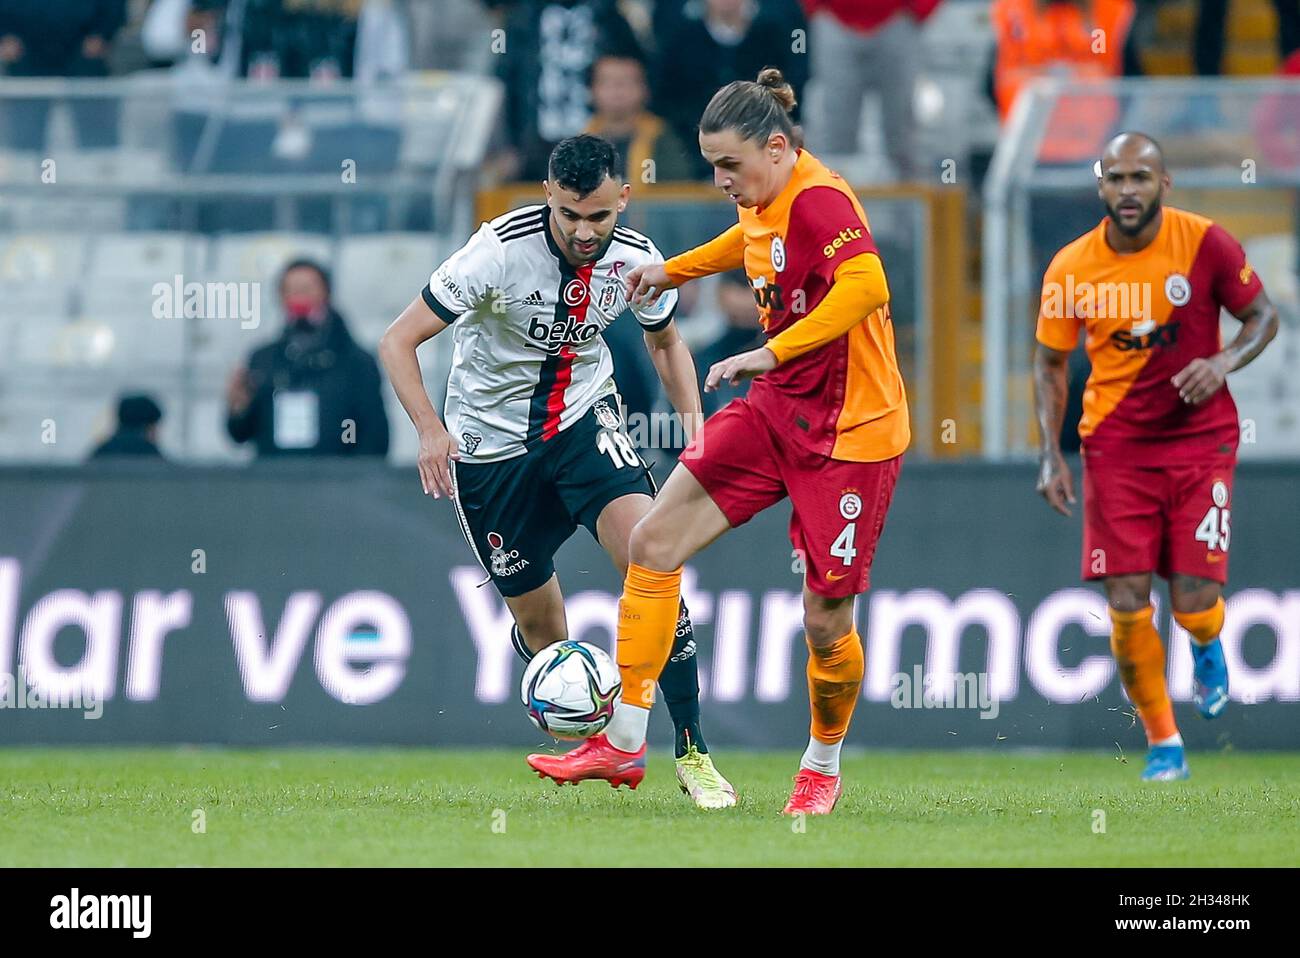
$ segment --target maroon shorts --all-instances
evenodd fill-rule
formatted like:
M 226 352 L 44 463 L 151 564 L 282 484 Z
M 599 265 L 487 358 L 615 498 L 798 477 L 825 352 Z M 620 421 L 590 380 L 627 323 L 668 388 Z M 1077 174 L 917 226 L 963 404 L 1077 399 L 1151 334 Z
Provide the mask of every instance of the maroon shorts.
M 710 418 L 680 459 L 725 515 L 732 528 L 739 526 L 789 495 L 793 508 L 789 531 L 791 544 L 803 554 L 806 587 L 822 596 L 842 599 L 868 590 L 870 567 L 901 466 L 902 455 L 880 462 L 839 461 L 813 453 L 775 434 L 765 417 L 744 399 L 736 399 Z
M 1235 457 L 1214 457 L 1201 464 L 1141 467 L 1108 462 L 1101 466 L 1084 458 L 1084 527 L 1082 574 L 1084 579 L 1154 572 L 1167 579 L 1172 574 L 1196 576 L 1223 583 L 1227 582 L 1231 500 Z

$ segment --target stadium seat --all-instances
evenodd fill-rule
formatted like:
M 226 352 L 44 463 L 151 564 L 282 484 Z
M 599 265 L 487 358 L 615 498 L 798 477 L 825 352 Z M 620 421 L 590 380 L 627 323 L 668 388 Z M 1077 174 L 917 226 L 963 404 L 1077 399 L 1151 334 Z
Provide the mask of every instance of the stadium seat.
M 431 234 L 419 233 L 393 233 L 346 238 L 342 241 L 335 276 L 335 302 L 368 347 L 426 285 L 433 270 L 440 263 L 440 245 Z
M 36 153 L 19 151 L 0 148 L 0 183 L 24 182 L 28 183 L 38 181 L 40 177 L 42 157 Z
M 75 287 L 57 281 L 43 282 L 16 282 L 0 280 L 0 321 L 19 323 L 32 316 L 64 316 L 73 311 L 76 300 Z
M 188 443 L 184 449 L 186 460 L 209 463 L 225 463 L 246 461 L 252 457 L 252 446 L 239 446 L 230 439 L 225 429 L 226 411 L 224 400 L 220 398 L 202 398 L 193 403 L 189 411 Z M 177 419 L 179 425 L 179 405 Z
M 192 332 L 193 361 L 196 367 L 202 370 L 220 373 L 224 383 L 224 376 L 237 365 L 246 362 L 248 355 L 255 349 L 271 340 L 275 335 L 271 328 L 279 328 L 278 321 L 267 322 L 264 317 L 262 324 L 255 328 L 245 328 L 238 319 L 203 318 L 190 321 L 193 327 Z
M 1287 233 L 1251 237 L 1243 241 L 1248 260 L 1258 273 L 1270 298 L 1284 317 L 1276 340 L 1255 359 L 1244 374 L 1234 374 L 1230 384 L 1243 426 L 1243 441 L 1238 452 L 1242 458 L 1294 457 L 1300 454 L 1300 387 L 1293 372 L 1300 349 L 1300 341 L 1293 320 L 1300 313 L 1300 293 L 1294 268 L 1296 260 L 1296 243 L 1294 235 Z M 1225 313 L 1221 333 L 1224 342 L 1230 342 L 1240 325 Z
M 156 184 L 167 174 L 167 157 L 160 151 L 121 148 L 83 150 L 59 150 L 57 172 L 59 182 L 74 184 L 99 183 L 132 184 Z
M 37 316 L 17 325 L 13 331 L 12 345 L 15 364 L 22 369 L 34 372 L 41 369 L 60 368 L 92 368 L 109 366 L 119 359 L 124 344 L 112 326 L 99 319 L 89 318 L 69 320 L 62 316 L 46 317 Z
M 0 240 L 0 283 L 36 287 L 55 283 L 69 285 L 80 279 L 86 264 L 86 236 L 74 233 L 22 233 Z
M 0 445 L 4 448 L 6 462 L 73 463 L 82 461 L 97 443 L 110 433 L 113 419 L 113 403 L 106 398 L 68 397 L 53 394 L 40 398 L 22 396 L 15 393 L 3 396 L 0 406 Z
M 151 286 L 158 282 L 171 282 L 177 276 L 197 278 L 202 269 L 206 240 L 180 233 L 162 232 L 128 232 L 97 236 L 92 244 L 86 276 L 91 283 L 110 281 L 128 281 Z
M 270 292 L 272 301 L 275 297 L 275 284 L 284 265 L 294 259 L 305 257 L 316 260 L 328 266 L 332 260 L 332 242 L 326 237 L 316 234 L 271 232 L 267 233 L 226 234 L 213 239 L 213 252 L 207 271 L 209 279 L 222 282 L 258 282 L 264 284 L 263 293 Z

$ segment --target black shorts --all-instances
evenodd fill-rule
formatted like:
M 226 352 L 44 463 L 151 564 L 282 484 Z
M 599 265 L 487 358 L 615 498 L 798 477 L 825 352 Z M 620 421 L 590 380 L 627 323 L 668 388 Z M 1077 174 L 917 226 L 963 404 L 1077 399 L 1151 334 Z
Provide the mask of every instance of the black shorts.
M 597 401 L 581 419 L 555 437 L 514 458 L 492 463 L 455 463 L 456 508 L 461 528 L 477 557 L 502 595 L 513 598 L 542 586 L 554 575 L 554 555 L 580 525 L 596 536 L 596 522 L 601 511 L 616 498 L 636 493 L 654 496 L 655 490 L 649 469 L 628 437 L 614 395 Z

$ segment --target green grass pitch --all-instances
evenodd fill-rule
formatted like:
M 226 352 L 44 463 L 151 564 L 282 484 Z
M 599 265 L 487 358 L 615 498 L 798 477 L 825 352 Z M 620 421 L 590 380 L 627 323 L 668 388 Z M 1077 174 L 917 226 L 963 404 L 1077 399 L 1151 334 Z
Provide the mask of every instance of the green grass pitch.
M 669 755 L 652 752 L 647 779 L 635 793 L 597 783 L 562 788 L 539 780 L 523 765 L 523 751 L 319 749 L 248 751 L 217 749 L 0 749 L 0 866 L 327 866 L 551 865 L 1226 866 L 1294 865 L 1300 858 L 1300 754 L 1192 753 L 1189 783 L 1139 784 L 1140 752 L 1126 762 L 1102 752 L 1018 753 L 857 752 L 844 759 L 846 792 L 834 816 L 797 823 L 779 816 L 798 754 L 717 752 L 719 767 L 739 787 L 742 805 L 727 812 L 698 812 L 677 789 Z

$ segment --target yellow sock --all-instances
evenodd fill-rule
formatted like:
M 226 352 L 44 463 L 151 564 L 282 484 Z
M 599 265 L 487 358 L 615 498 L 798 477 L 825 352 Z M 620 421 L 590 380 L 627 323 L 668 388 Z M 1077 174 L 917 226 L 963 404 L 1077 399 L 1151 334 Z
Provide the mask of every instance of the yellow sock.
M 670 655 L 679 613 L 681 567 L 671 572 L 659 572 L 633 564 L 629 566 L 619 607 L 617 658 L 623 684 L 622 702 L 648 710 L 654 704 L 656 683 Z
M 1132 613 L 1109 609 L 1112 622 L 1111 646 L 1119 668 L 1121 680 L 1141 719 L 1150 743 L 1161 741 L 1177 734 L 1171 701 L 1168 695 L 1164 671 L 1165 657 L 1162 643 L 1152 621 L 1153 608 L 1148 606 Z
M 1198 644 L 1207 644 L 1218 637 L 1222 629 L 1225 616 L 1225 603 L 1221 595 L 1216 603 L 1208 609 L 1192 613 L 1174 611 L 1173 615 L 1175 619 L 1192 637 Z
M 841 742 L 845 736 L 860 693 L 865 664 L 864 653 L 860 637 L 855 628 L 828 647 L 818 648 L 809 643 L 807 673 L 811 711 L 811 736 L 826 745 Z

